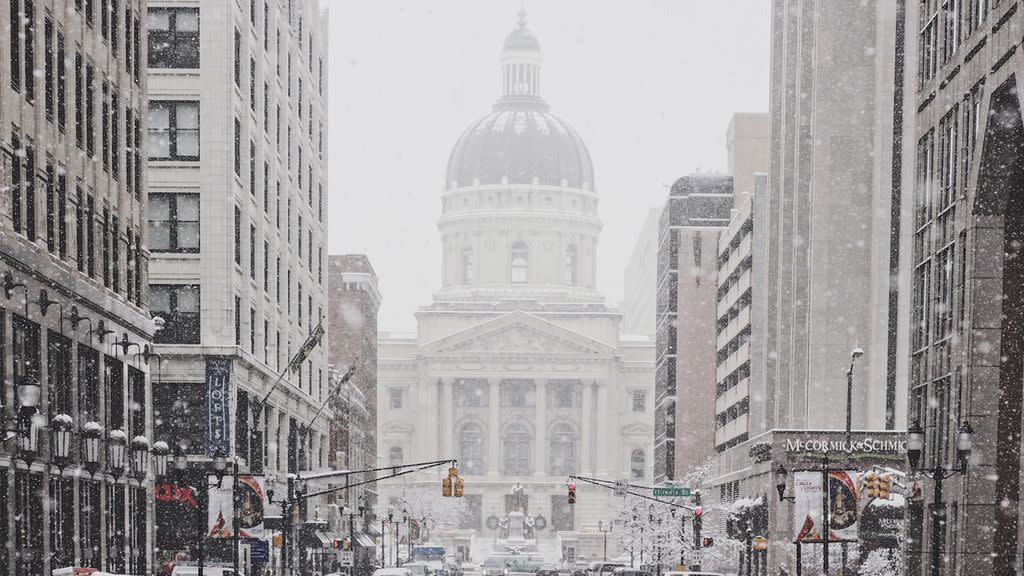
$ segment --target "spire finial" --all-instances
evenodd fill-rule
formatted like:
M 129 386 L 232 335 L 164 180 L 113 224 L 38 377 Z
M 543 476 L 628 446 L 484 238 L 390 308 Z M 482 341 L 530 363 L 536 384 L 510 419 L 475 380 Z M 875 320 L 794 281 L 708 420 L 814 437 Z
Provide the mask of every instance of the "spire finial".
M 527 13 L 524 8 L 523 1 L 521 0 L 521 5 L 520 10 L 518 13 L 518 27 L 522 28 L 526 26 L 526 17 Z

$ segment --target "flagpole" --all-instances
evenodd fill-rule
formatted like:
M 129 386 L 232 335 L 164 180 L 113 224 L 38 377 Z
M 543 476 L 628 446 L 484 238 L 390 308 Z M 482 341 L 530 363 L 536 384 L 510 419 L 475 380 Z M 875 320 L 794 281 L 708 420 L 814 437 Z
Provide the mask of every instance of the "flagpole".
M 331 398 L 335 396 L 346 383 L 350 380 L 356 369 L 356 365 L 353 363 L 344 375 L 334 390 L 330 391 L 327 397 L 323 399 L 319 408 L 314 416 L 310 421 L 308 425 L 311 428 L 313 424 L 322 412 Z
M 266 394 L 260 402 L 260 406 L 265 406 L 271 395 L 277 386 L 291 368 L 295 365 L 297 360 L 300 363 L 307 358 L 312 349 L 319 345 L 324 334 L 321 317 L 315 329 L 309 333 L 306 340 L 297 352 L 290 360 L 283 371 L 279 375 Z

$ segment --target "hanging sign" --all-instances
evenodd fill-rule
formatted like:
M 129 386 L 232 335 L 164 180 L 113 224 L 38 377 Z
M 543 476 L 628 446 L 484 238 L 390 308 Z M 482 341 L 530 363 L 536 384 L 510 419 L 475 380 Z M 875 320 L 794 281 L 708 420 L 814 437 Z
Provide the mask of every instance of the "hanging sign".
M 206 456 L 212 459 L 219 450 L 223 454 L 228 454 L 230 450 L 230 429 L 229 412 L 231 360 L 227 357 L 212 356 L 207 358 L 206 367 Z

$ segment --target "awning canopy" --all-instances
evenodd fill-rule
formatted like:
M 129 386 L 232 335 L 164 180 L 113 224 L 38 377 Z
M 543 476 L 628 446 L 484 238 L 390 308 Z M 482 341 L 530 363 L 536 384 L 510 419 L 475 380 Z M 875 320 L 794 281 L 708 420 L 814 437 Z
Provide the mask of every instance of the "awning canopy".
M 304 531 L 300 533 L 299 541 L 301 546 L 305 548 L 332 548 L 332 539 L 322 531 L 316 530 L 314 531 Z
M 357 547 L 374 548 L 376 545 L 372 537 L 367 534 L 363 532 L 357 532 L 356 535 L 355 542 Z

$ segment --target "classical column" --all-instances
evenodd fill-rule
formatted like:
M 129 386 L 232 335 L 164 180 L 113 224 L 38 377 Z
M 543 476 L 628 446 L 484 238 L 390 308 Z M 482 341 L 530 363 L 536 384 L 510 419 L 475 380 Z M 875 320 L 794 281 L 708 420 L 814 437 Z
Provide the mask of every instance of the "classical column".
M 539 477 L 546 476 L 546 460 L 548 447 L 547 434 L 547 379 L 540 379 L 535 381 L 535 404 L 536 408 L 535 412 L 534 439 L 534 475 Z
M 450 377 L 442 380 L 443 393 L 441 399 L 443 403 L 443 426 L 442 433 L 443 443 L 442 448 L 443 458 L 455 458 L 454 437 L 455 432 L 454 415 L 453 381 Z
M 488 379 L 488 411 L 489 415 L 488 422 L 487 448 L 486 461 L 488 477 L 498 477 L 501 463 L 500 442 L 500 395 L 499 391 L 500 381 L 496 379 Z
M 619 427 L 619 410 L 609 407 L 609 388 L 613 382 L 607 381 L 594 381 L 596 412 L 601 421 L 601 425 L 595 427 L 595 445 L 602 448 L 595 451 L 594 471 L 598 474 L 610 473 L 615 467 L 612 460 L 617 452 L 614 447 L 622 444 L 621 438 L 617 438 Z
M 591 459 L 592 449 L 596 440 L 592 424 L 593 400 L 593 388 L 591 383 L 583 382 L 583 394 L 581 410 L 581 451 L 580 472 L 587 474 L 592 473 L 593 469 Z

